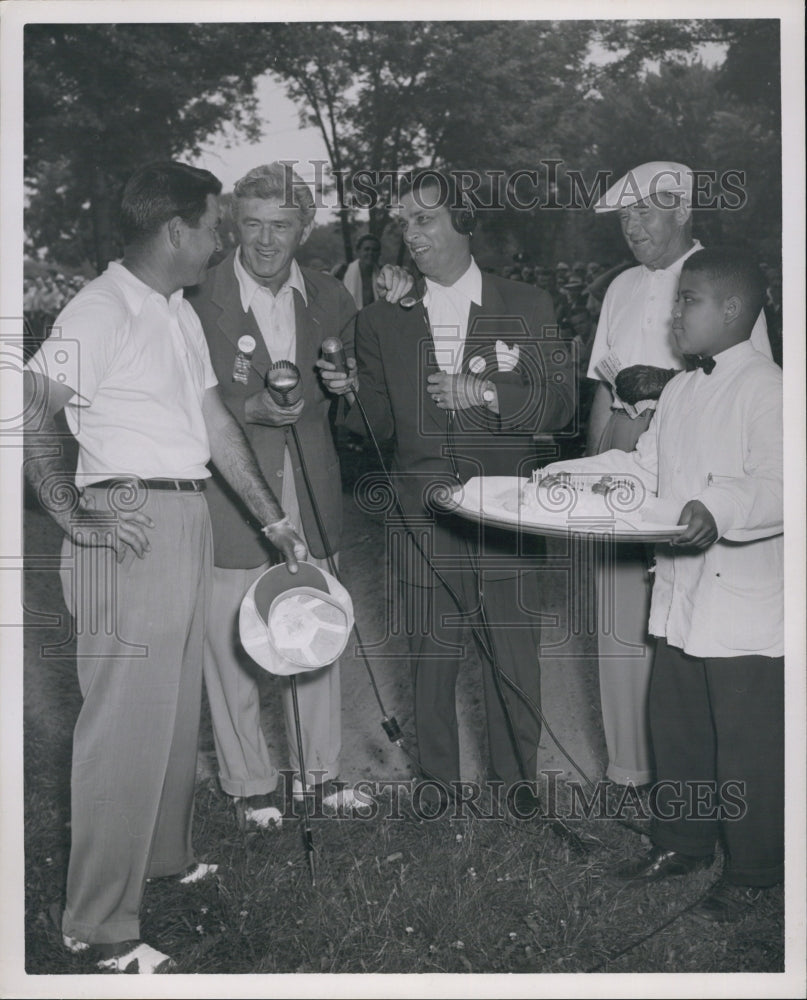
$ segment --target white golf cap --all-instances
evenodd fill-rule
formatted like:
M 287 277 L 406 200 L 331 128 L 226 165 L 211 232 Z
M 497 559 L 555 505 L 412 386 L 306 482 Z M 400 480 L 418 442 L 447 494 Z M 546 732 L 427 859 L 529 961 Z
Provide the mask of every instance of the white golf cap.
M 594 212 L 599 213 L 612 212 L 630 206 L 647 199 L 656 200 L 656 204 L 661 207 L 671 207 L 670 195 L 680 195 L 691 201 L 693 182 L 691 169 L 683 164 L 671 161 L 652 161 L 640 165 L 630 170 L 614 184 L 607 191 L 594 205 Z
M 239 631 L 242 644 L 253 660 L 269 673 L 289 675 L 318 669 L 334 662 L 344 650 L 354 623 L 352 601 L 346 589 L 331 575 L 306 562 L 299 562 L 297 574 L 290 573 L 284 563 L 270 568 L 250 587 L 242 601 L 239 616 Z

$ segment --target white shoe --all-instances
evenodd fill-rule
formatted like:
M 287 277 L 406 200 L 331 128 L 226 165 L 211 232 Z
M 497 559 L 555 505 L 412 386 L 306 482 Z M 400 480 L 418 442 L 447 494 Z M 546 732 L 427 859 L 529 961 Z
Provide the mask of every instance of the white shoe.
M 157 974 L 167 972 L 175 968 L 175 962 L 169 957 L 143 942 L 134 942 L 133 947 L 121 954 L 98 960 L 96 966 L 99 970 L 103 970 L 129 974 Z
M 337 790 L 323 798 L 323 808 L 327 811 L 333 811 L 341 814 L 351 812 L 355 809 L 368 808 L 368 801 L 357 797 L 353 789 L 349 787 L 345 787 Z
M 74 954 L 78 954 L 88 950 L 89 948 L 89 944 L 65 934 L 63 934 L 62 937 L 64 947 Z
M 213 876 L 217 871 L 219 866 L 216 864 L 210 864 L 199 862 L 195 862 L 182 872 L 176 874 L 164 876 L 153 876 L 146 879 L 146 883 L 152 883 L 156 881 L 168 881 L 175 882 L 182 885 L 191 885 L 205 880 Z
M 273 792 L 244 797 L 235 797 L 234 801 L 237 823 L 243 833 L 246 829 L 247 823 L 262 829 L 282 827 L 282 812 L 271 802 L 280 800 L 274 791 Z
M 315 803 L 322 794 L 321 802 L 323 811 L 342 814 L 348 813 L 355 809 L 367 808 L 368 802 L 357 797 L 353 789 L 348 786 L 342 787 L 335 787 L 333 791 L 327 792 L 328 788 L 334 787 L 335 781 L 327 781 L 324 786 L 316 785 L 307 785 L 307 794 L 313 797 Z M 294 802 L 303 803 L 303 796 L 302 783 L 296 775 L 293 780 L 292 794 Z
M 214 875 L 217 871 L 219 866 L 216 864 L 209 864 L 197 862 L 186 871 L 179 876 L 178 880 L 180 884 L 185 885 L 193 884 L 204 880 Z
M 246 808 L 244 814 L 246 822 L 254 825 L 260 828 L 265 829 L 272 827 L 279 828 L 282 826 L 282 815 L 277 808 L 269 806 L 264 808 L 255 809 L 251 808 Z

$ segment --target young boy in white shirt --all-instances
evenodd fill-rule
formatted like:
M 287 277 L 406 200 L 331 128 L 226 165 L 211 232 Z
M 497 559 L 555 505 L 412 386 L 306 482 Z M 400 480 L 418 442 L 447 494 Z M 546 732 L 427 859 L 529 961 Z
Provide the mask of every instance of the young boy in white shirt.
M 784 879 L 784 711 L 782 447 L 782 372 L 772 361 L 753 349 L 748 339 L 764 298 L 764 278 L 754 262 L 735 250 L 712 248 L 696 252 L 683 265 L 673 317 L 673 335 L 689 366 L 663 389 L 654 419 L 630 455 L 614 449 L 592 458 L 553 464 L 544 472 L 631 473 L 654 495 L 667 502 L 684 529 L 672 543 L 658 544 L 649 629 L 659 643 L 650 684 L 649 717 L 658 780 L 651 793 L 653 847 L 641 857 L 623 863 L 614 874 L 619 878 L 646 883 L 711 865 L 718 833 L 722 836 L 726 860 L 722 877 L 692 912 L 704 919 L 722 922 L 739 920 L 764 889 Z

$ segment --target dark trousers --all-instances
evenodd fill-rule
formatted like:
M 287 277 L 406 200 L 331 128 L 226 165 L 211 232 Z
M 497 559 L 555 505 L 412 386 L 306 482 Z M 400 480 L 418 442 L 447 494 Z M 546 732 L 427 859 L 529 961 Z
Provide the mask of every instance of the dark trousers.
M 656 813 L 673 819 L 654 818 L 652 838 L 659 846 L 693 856 L 712 854 L 718 834 L 722 835 L 727 854 L 726 881 L 742 885 L 769 886 L 784 879 L 784 659 L 754 655 L 725 658 L 695 658 L 659 639 L 649 693 L 650 725 L 657 769 Z
M 446 783 L 461 780 L 455 690 L 458 672 L 467 655 L 471 634 L 460 619 L 455 603 L 444 586 L 424 587 L 402 584 L 402 611 L 413 661 L 414 711 L 419 757 L 425 775 Z M 536 705 L 540 705 L 540 684 L 537 574 L 527 570 L 507 579 L 487 580 L 483 570 L 482 586 L 487 632 L 500 671 L 511 677 Z M 541 729 L 540 720 L 481 655 L 488 740 L 492 775 L 510 785 L 522 779 L 536 780 L 537 750 Z M 476 572 L 469 562 L 468 569 L 447 571 L 443 574 L 475 624 L 480 623 L 480 599 Z

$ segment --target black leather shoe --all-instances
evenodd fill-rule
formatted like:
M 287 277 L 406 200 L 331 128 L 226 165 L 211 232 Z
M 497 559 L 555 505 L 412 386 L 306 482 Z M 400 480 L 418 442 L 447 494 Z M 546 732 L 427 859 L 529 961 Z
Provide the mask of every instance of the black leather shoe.
M 731 884 L 721 880 L 717 881 L 708 894 L 690 911 L 693 916 L 713 923 L 734 923 L 746 916 L 763 894 L 763 889 L 755 887 Z
M 686 875 L 698 869 L 710 867 L 714 860 L 714 855 L 696 857 L 685 855 L 673 850 L 668 850 L 655 846 L 639 858 L 624 861 L 613 870 L 612 877 L 622 880 L 651 883 L 668 877 Z

